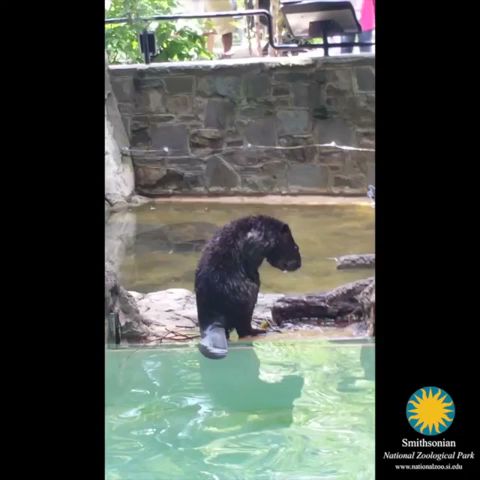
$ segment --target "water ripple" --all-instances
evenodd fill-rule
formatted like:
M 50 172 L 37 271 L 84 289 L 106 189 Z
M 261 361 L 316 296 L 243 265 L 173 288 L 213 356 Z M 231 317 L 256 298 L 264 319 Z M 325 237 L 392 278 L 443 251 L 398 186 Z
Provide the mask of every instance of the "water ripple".
M 124 351 L 119 350 L 108 352 L 106 379 L 106 479 L 111 480 L 197 480 L 263 480 L 372 479 L 374 475 L 374 383 L 370 381 L 373 357 L 369 366 L 361 362 L 361 348 L 374 348 L 355 346 L 328 347 L 320 342 L 297 342 L 276 343 L 260 342 L 253 348 L 239 349 L 220 362 L 204 361 L 198 352 L 184 349 Z

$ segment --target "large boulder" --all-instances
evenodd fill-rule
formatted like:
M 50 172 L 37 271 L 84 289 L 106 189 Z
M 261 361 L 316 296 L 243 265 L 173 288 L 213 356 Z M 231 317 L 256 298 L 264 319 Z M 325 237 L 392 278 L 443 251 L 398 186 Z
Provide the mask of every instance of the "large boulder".
M 119 284 L 118 278 L 113 266 L 107 263 L 105 271 L 105 314 L 106 330 L 108 330 L 108 322 L 110 317 L 118 318 L 120 329 L 120 336 L 121 340 L 131 343 L 141 342 L 146 341 L 151 334 L 148 324 L 140 313 L 133 296 Z
M 127 203 L 134 192 L 134 172 L 131 158 L 125 151 L 129 146 L 129 139 L 118 108 L 118 104 L 112 89 L 109 76 L 107 59 L 105 57 L 105 200 L 112 206 L 123 203 Z

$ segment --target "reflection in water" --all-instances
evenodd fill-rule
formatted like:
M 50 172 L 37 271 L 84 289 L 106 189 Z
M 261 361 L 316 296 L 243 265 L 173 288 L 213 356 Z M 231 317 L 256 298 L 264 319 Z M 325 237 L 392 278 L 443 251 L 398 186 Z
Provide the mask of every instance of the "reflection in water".
M 288 427 L 292 422 L 293 401 L 300 396 L 304 381 L 302 377 L 295 375 L 289 375 L 283 378 L 281 382 L 271 383 L 260 380 L 260 362 L 254 348 L 239 349 L 240 348 L 230 350 L 229 356 L 222 360 L 214 361 L 200 356 L 200 370 L 203 387 L 212 399 L 214 408 L 224 409 L 227 413 L 242 412 L 247 412 L 251 414 L 275 411 L 277 421 L 275 427 Z M 271 420 L 267 418 L 268 424 L 272 427 Z M 257 423 L 256 428 L 260 427 Z
M 371 480 L 374 476 L 374 382 L 365 380 L 373 375 L 374 345 L 335 345 L 330 342 L 295 341 L 291 342 L 254 342 L 255 348 L 241 346 L 231 349 L 228 357 L 220 361 L 205 359 L 196 348 L 121 349 L 106 352 L 106 480 L 289 480 L 295 478 L 313 480 L 336 479 Z M 347 385 L 350 380 L 350 387 L 342 390 L 338 385 Z
M 176 253 L 199 252 L 216 231 L 218 227 L 212 224 L 205 222 L 193 222 L 186 222 L 174 223 L 167 225 L 162 225 L 154 227 L 150 226 L 143 226 L 138 229 L 133 250 L 136 255 L 146 254 L 150 254 L 154 252 L 167 252 Z
M 371 381 L 375 380 L 375 350 L 373 345 L 366 346 L 362 346 L 360 356 L 360 361 L 365 373 L 365 379 Z
M 136 214 L 126 211 L 119 211 L 111 214 L 105 226 L 105 255 L 106 261 L 110 264 L 117 273 L 124 261 L 126 251 L 135 244 L 136 220 Z
M 363 370 L 363 376 L 349 376 L 342 378 L 338 385 L 338 391 L 348 391 L 357 390 L 362 388 L 362 381 L 375 381 L 375 353 L 374 344 L 369 345 L 363 345 L 360 349 L 360 364 Z

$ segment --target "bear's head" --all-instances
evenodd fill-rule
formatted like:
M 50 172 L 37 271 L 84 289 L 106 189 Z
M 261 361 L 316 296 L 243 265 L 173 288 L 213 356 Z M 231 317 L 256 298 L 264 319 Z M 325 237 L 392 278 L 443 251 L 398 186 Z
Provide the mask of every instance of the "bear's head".
M 287 224 L 281 223 L 279 226 L 279 230 L 274 237 L 274 242 L 273 246 L 268 253 L 266 257 L 268 263 L 274 267 L 284 271 L 295 271 L 301 267 L 301 257 L 298 245 L 297 245 Z

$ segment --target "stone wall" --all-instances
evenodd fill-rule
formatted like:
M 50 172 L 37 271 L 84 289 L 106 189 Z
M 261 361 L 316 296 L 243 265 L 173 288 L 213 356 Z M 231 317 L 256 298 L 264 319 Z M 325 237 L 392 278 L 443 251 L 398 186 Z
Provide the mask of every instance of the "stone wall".
M 146 65 L 110 66 L 110 78 L 130 141 L 137 193 L 150 196 L 179 193 L 188 194 L 308 193 L 325 194 L 365 194 L 368 184 L 374 183 L 375 103 L 375 61 L 372 55 L 324 58 L 286 57 L 208 62 L 183 62 Z

